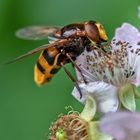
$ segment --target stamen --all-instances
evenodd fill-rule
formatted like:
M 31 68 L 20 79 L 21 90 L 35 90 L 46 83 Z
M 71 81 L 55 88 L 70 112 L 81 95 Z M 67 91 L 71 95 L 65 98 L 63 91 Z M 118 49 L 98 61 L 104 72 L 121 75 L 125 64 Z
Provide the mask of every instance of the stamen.
M 98 81 L 102 81 L 118 86 L 125 83 L 126 82 L 131 81 L 131 80 L 135 75 L 136 62 L 136 58 L 138 54 L 140 51 L 139 47 L 135 50 L 131 48 L 129 42 L 123 41 L 118 41 L 115 39 L 114 38 L 112 42 L 108 47 L 112 49 L 109 53 L 106 53 L 102 50 L 96 47 L 96 49 L 92 50 L 92 54 L 87 54 L 86 59 L 87 66 L 81 65 L 79 66 L 81 69 L 85 78 L 87 78 L 87 81 L 93 82 Z M 115 46 L 115 48 L 112 48 L 112 46 Z

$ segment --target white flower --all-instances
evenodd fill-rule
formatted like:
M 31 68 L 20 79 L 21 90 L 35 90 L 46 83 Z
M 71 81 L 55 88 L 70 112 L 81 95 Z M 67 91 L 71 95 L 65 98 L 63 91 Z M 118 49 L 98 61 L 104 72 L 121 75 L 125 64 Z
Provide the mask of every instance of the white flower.
M 101 119 L 100 124 L 101 131 L 112 136 L 113 137 L 117 140 L 140 140 L 140 113 L 123 112 L 118 112 L 116 113 L 110 113 Z
M 83 103 L 86 98 L 85 94 L 92 94 L 92 95 L 98 103 L 99 104 L 99 112 L 100 111 L 105 113 L 109 111 L 115 111 L 118 109 L 119 105 L 117 96 L 118 92 L 122 92 L 119 89 L 124 90 L 123 86 L 129 83 L 139 86 L 140 84 L 140 33 L 135 27 L 130 24 L 126 23 L 124 23 L 121 27 L 116 29 L 115 36 L 112 40 L 110 46 L 110 51 L 109 53 L 105 53 L 99 49 L 94 49 L 90 51 L 85 50 L 77 59 L 76 62 L 78 64 L 82 71 L 82 73 L 89 83 L 93 82 L 91 83 L 93 84 L 88 84 L 83 88 L 87 92 L 83 92 L 83 96 L 82 99 L 78 98 L 78 92 L 75 88 L 73 92 L 72 91 L 73 96 L 81 102 Z M 131 107 L 129 103 L 125 103 L 122 100 L 124 107 L 128 106 L 130 106 L 126 108 L 132 110 L 135 110 L 135 104 Z M 112 100 L 112 104 L 111 102 L 112 107 L 109 107 L 110 109 L 106 111 L 106 107 L 107 109 L 109 105 L 103 104 L 104 102 L 110 103 L 111 99 Z M 79 73 L 77 72 L 78 79 L 82 81 L 82 79 Z M 90 86 L 94 86 L 94 88 L 92 87 L 92 91 L 88 91 Z M 107 98 L 103 97 L 105 96 L 109 97 Z M 100 108 L 103 105 L 103 108 Z M 126 88 L 125 91 L 126 93 Z
M 75 98 L 79 101 L 85 104 L 88 94 L 89 95 L 95 99 L 97 105 L 97 109 L 99 112 L 106 113 L 112 111 L 110 112 L 114 112 L 118 109 L 119 103 L 118 101 L 116 91 L 117 93 L 117 88 L 111 85 L 109 85 L 103 82 L 91 82 L 87 84 L 82 83 L 79 85 L 82 93 L 82 97 L 80 100 L 79 92 L 78 94 L 77 88 L 74 88 L 73 92 L 72 93 Z

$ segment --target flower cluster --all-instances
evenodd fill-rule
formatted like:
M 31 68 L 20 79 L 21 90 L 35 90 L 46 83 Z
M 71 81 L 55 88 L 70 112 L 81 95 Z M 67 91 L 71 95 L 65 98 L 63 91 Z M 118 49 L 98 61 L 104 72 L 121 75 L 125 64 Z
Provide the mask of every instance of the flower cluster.
M 140 113 L 134 113 L 136 110 L 136 103 L 135 99 L 140 97 L 137 87 L 140 86 L 140 33 L 135 27 L 128 23 L 124 23 L 121 27 L 117 28 L 115 32 L 115 35 L 109 45 L 103 44 L 104 51 L 97 46 L 90 50 L 86 50 L 77 58 L 75 62 L 81 71 L 76 70 L 77 76 L 78 81 L 79 79 L 79 87 L 82 94 L 82 98 L 80 97 L 79 92 L 80 91 L 75 87 L 71 94 L 79 101 L 85 105 L 84 110 L 79 114 L 73 114 L 65 115 L 59 118 L 53 125 L 51 129 L 51 135 L 50 139 L 53 140 L 111 140 L 115 139 L 118 140 L 140 140 Z M 87 82 L 85 83 L 83 79 L 83 75 Z M 99 117 L 95 117 L 98 113 Z

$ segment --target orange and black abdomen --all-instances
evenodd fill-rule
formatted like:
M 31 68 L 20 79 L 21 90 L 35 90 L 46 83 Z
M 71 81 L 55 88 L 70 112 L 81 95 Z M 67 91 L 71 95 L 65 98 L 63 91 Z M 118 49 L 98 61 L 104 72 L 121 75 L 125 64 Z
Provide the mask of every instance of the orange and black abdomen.
M 38 85 L 42 85 L 50 80 L 53 76 L 60 68 L 60 65 L 58 65 L 58 58 L 60 55 L 59 51 L 54 47 L 49 47 L 51 48 L 46 48 L 41 54 L 38 61 L 37 60 L 37 64 L 35 66 L 34 73 L 34 77 L 35 81 Z

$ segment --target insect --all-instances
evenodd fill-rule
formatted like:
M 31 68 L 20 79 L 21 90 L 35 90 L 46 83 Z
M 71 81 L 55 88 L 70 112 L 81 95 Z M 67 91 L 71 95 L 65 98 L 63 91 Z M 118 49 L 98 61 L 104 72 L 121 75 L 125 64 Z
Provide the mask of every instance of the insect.
M 105 31 L 103 25 L 98 22 L 92 21 L 86 21 L 88 22 L 70 24 L 63 27 L 40 26 L 31 26 L 18 30 L 16 34 L 19 38 L 31 40 L 39 40 L 49 38 L 50 40 L 49 44 L 46 44 L 26 53 L 26 54 L 20 56 L 8 63 L 10 63 L 14 62 L 25 57 L 41 51 L 40 57 L 39 58 L 35 66 L 34 73 L 34 77 L 35 81 L 38 85 L 42 85 L 50 80 L 58 71 L 62 66 L 66 72 L 71 78 L 74 81 L 70 74 L 67 70 L 64 65 L 71 62 L 76 67 L 77 67 L 74 61 L 76 58 L 78 56 L 83 52 L 85 48 L 91 46 L 90 44 L 101 44 L 102 42 L 106 42 L 108 39 Z

